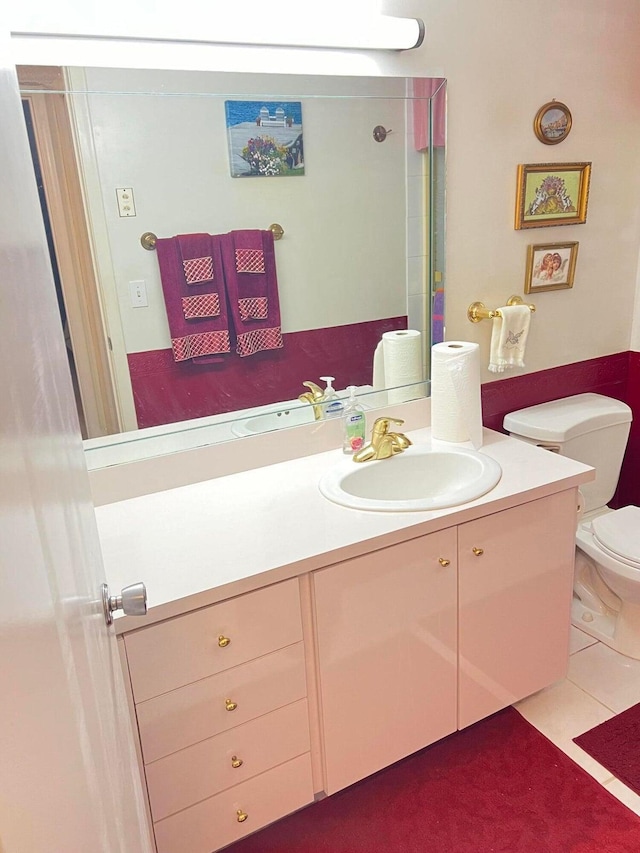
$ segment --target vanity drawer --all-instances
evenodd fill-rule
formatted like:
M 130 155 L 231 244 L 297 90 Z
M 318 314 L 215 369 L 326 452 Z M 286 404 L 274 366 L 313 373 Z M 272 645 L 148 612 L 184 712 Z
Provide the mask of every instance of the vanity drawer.
M 267 653 L 300 641 L 302 637 L 298 580 L 294 578 L 166 621 L 132 633 L 124 637 L 134 697 L 137 703 L 233 667 Z
M 154 824 L 154 828 L 158 853 L 211 853 L 313 801 L 313 789 L 310 757 L 307 753 L 180 812 Z M 239 814 L 248 816 L 242 823 L 238 821 Z
M 152 814 L 155 821 L 162 819 L 309 751 L 310 745 L 307 700 L 300 700 L 214 737 L 161 759 L 145 767 Z
M 138 704 L 136 710 L 143 755 L 146 764 L 201 741 L 305 697 L 307 692 L 303 643 L 298 643 L 250 662 Z

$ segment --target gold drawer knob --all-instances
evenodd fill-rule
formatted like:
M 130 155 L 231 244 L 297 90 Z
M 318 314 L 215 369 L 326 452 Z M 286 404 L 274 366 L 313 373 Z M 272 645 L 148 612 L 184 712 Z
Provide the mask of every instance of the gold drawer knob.
M 220 635 L 218 638 L 218 645 L 220 648 L 224 648 L 228 646 L 231 642 L 230 638 L 223 636 L 225 635 Z
M 237 703 L 227 698 L 226 700 L 225 698 L 225 706 L 227 711 L 233 711 L 237 709 Z
M 472 551 L 475 556 L 479 556 L 483 555 L 484 551 L 482 548 L 474 547 L 473 546 Z
M 443 567 L 446 567 L 450 565 L 450 560 L 442 557 L 440 557 L 438 561 Z
M 234 756 L 231 757 L 231 764 L 234 769 L 236 769 L 242 766 L 243 764 L 243 760 L 234 755 Z
M 244 812 L 240 809 L 238 809 L 237 812 L 237 822 L 242 823 L 246 821 L 248 817 L 248 814 Z

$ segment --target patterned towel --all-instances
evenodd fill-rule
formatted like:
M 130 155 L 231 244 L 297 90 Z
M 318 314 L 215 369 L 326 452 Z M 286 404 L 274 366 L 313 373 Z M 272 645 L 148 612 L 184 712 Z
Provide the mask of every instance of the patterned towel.
M 279 349 L 283 346 L 273 235 L 271 231 L 245 230 L 232 232 L 222 236 L 222 260 L 230 312 L 236 337 L 236 351 L 242 358 L 261 351 Z
M 221 251 L 221 237 L 207 234 L 190 234 L 157 240 L 156 246 L 163 291 L 171 337 L 174 360 L 178 362 L 190 359 L 197 363 L 219 361 L 231 350 L 227 307 Z

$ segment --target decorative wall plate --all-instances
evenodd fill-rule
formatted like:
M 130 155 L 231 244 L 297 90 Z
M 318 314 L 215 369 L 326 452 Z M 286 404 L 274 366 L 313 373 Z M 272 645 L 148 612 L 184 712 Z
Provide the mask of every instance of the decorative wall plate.
M 537 138 L 544 144 L 553 145 L 560 143 L 568 136 L 572 125 L 572 117 L 568 107 L 564 104 L 554 100 L 542 106 L 538 111 L 534 119 L 534 131 Z

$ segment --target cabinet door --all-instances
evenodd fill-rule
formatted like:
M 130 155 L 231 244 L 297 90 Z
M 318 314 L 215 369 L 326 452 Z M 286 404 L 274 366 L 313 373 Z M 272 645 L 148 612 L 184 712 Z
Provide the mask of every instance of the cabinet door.
M 459 553 L 459 728 L 463 728 L 564 677 L 567 669 L 576 527 L 576 491 L 572 489 L 459 526 L 458 536 Z
M 456 730 L 456 531 L 452 528 L 356 558 L 313 574 L 317 626 L 322 718 L 326 765 L 326 791 L 331 794 Z

